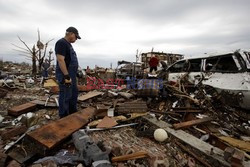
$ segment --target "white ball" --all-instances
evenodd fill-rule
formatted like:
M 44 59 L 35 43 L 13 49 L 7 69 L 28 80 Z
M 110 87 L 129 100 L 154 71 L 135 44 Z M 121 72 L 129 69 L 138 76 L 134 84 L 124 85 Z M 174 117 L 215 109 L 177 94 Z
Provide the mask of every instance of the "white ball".
M 156 141 L 161 142 L 165 141 L 168 137 L 168 136 L 167 132 L 163 129 L 159 128 L 160 129 L 156 129 L 154 132 L 154 137 Z

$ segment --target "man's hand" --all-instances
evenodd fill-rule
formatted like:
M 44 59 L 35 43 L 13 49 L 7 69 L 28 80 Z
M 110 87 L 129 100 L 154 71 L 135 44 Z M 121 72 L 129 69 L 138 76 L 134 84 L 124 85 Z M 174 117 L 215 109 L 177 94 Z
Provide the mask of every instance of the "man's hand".
M 69 75 L 64 75 L 64 85 L 68 87 L 71 86 L 72 81 Z

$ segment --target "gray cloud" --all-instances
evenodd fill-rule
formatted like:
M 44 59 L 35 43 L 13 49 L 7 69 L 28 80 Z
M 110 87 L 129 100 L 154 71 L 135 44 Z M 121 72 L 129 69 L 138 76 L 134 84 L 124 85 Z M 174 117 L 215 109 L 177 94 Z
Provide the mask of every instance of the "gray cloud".
M 55 0 L 51 1 L 47 0 L 40 0 L 34 1 L 28 0 L 11 1 L 0 1 L 0 22 L 1 26 L 0 31 L 0 56 L 10 58 L 4 55 L 18 55 L 18 53 L 13 51 L 13 47 L 11 43 L 22 45 L 15 36 L 19 35 L 30 46 L 36 43 L 37 37 L 37 29 L 39 28 L 44 42 L 50 39 L 55 38 L 50 44 L 49 48 L 53 49 L 56 41 L 63 36 L 66 28 L 72 25 L 77 27 L 83 39 L 73 44 L 78 54 L 79 59 L 83 66 L 96 64 L 100 66 L 109 66 L 110 62 L 114 63 L 121 59 L 133 61 L 136 48 L 144 52 L 150 51 L 153 46 L 156 51 L 176 52 L 188 55 L 223 49 L 249 48 L 250 40 L 250 24 L 248 20 L 250 1 L 246 0 L 241 0 L 239 3 L 234 0 L 209 1 L 189 0 L 182 1 L 162 0 L 90 0 L 77 0 L 67 1 Z

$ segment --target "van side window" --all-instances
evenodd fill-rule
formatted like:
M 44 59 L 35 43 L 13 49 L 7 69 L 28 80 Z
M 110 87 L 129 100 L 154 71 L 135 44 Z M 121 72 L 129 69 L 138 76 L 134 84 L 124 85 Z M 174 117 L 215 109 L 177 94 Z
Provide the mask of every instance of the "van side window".
M 230 55 L 231 56 L 226 56 L 222 57 L 207 59 L 206 62 L 206 71 L 212 71 L 216 72 L 214 71 L 221 72 L 235 72 L 239 71 L 239 70 L 232 56 Z
M 188 71 L 191 72 L 200 72 L 201 70 L 201 59 L 193 59 L 189 60 L 189 63 L 188 64 L 190 65 Z
M 214 71 L 216 63 L 218 62 L 218 58 L 210 58 L 206 59 L 206 62 L 205 71 Z
M 250 53 L 248 52 L 244 52 L 244 53 L 246 56 L 249 62 L 250 62 Z
M 169 68 L 169 72 L 183 72 L 184 67 L 186 63 L 186 61 L 184 60 L 182 61 L 180 61 L 174 64 L 174 65 Z

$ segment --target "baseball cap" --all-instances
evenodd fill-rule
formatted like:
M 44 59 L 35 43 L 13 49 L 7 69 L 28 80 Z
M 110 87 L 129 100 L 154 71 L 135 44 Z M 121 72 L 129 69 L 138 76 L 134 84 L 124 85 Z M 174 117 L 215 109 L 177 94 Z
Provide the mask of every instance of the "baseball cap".
M 70 27 L 66 29 L 66 32 L 71 32 L 75 34 L 77 38 L 77 39 L 81 39 L 81 37 L 79 35 L 78 30 L 74 27 Z

